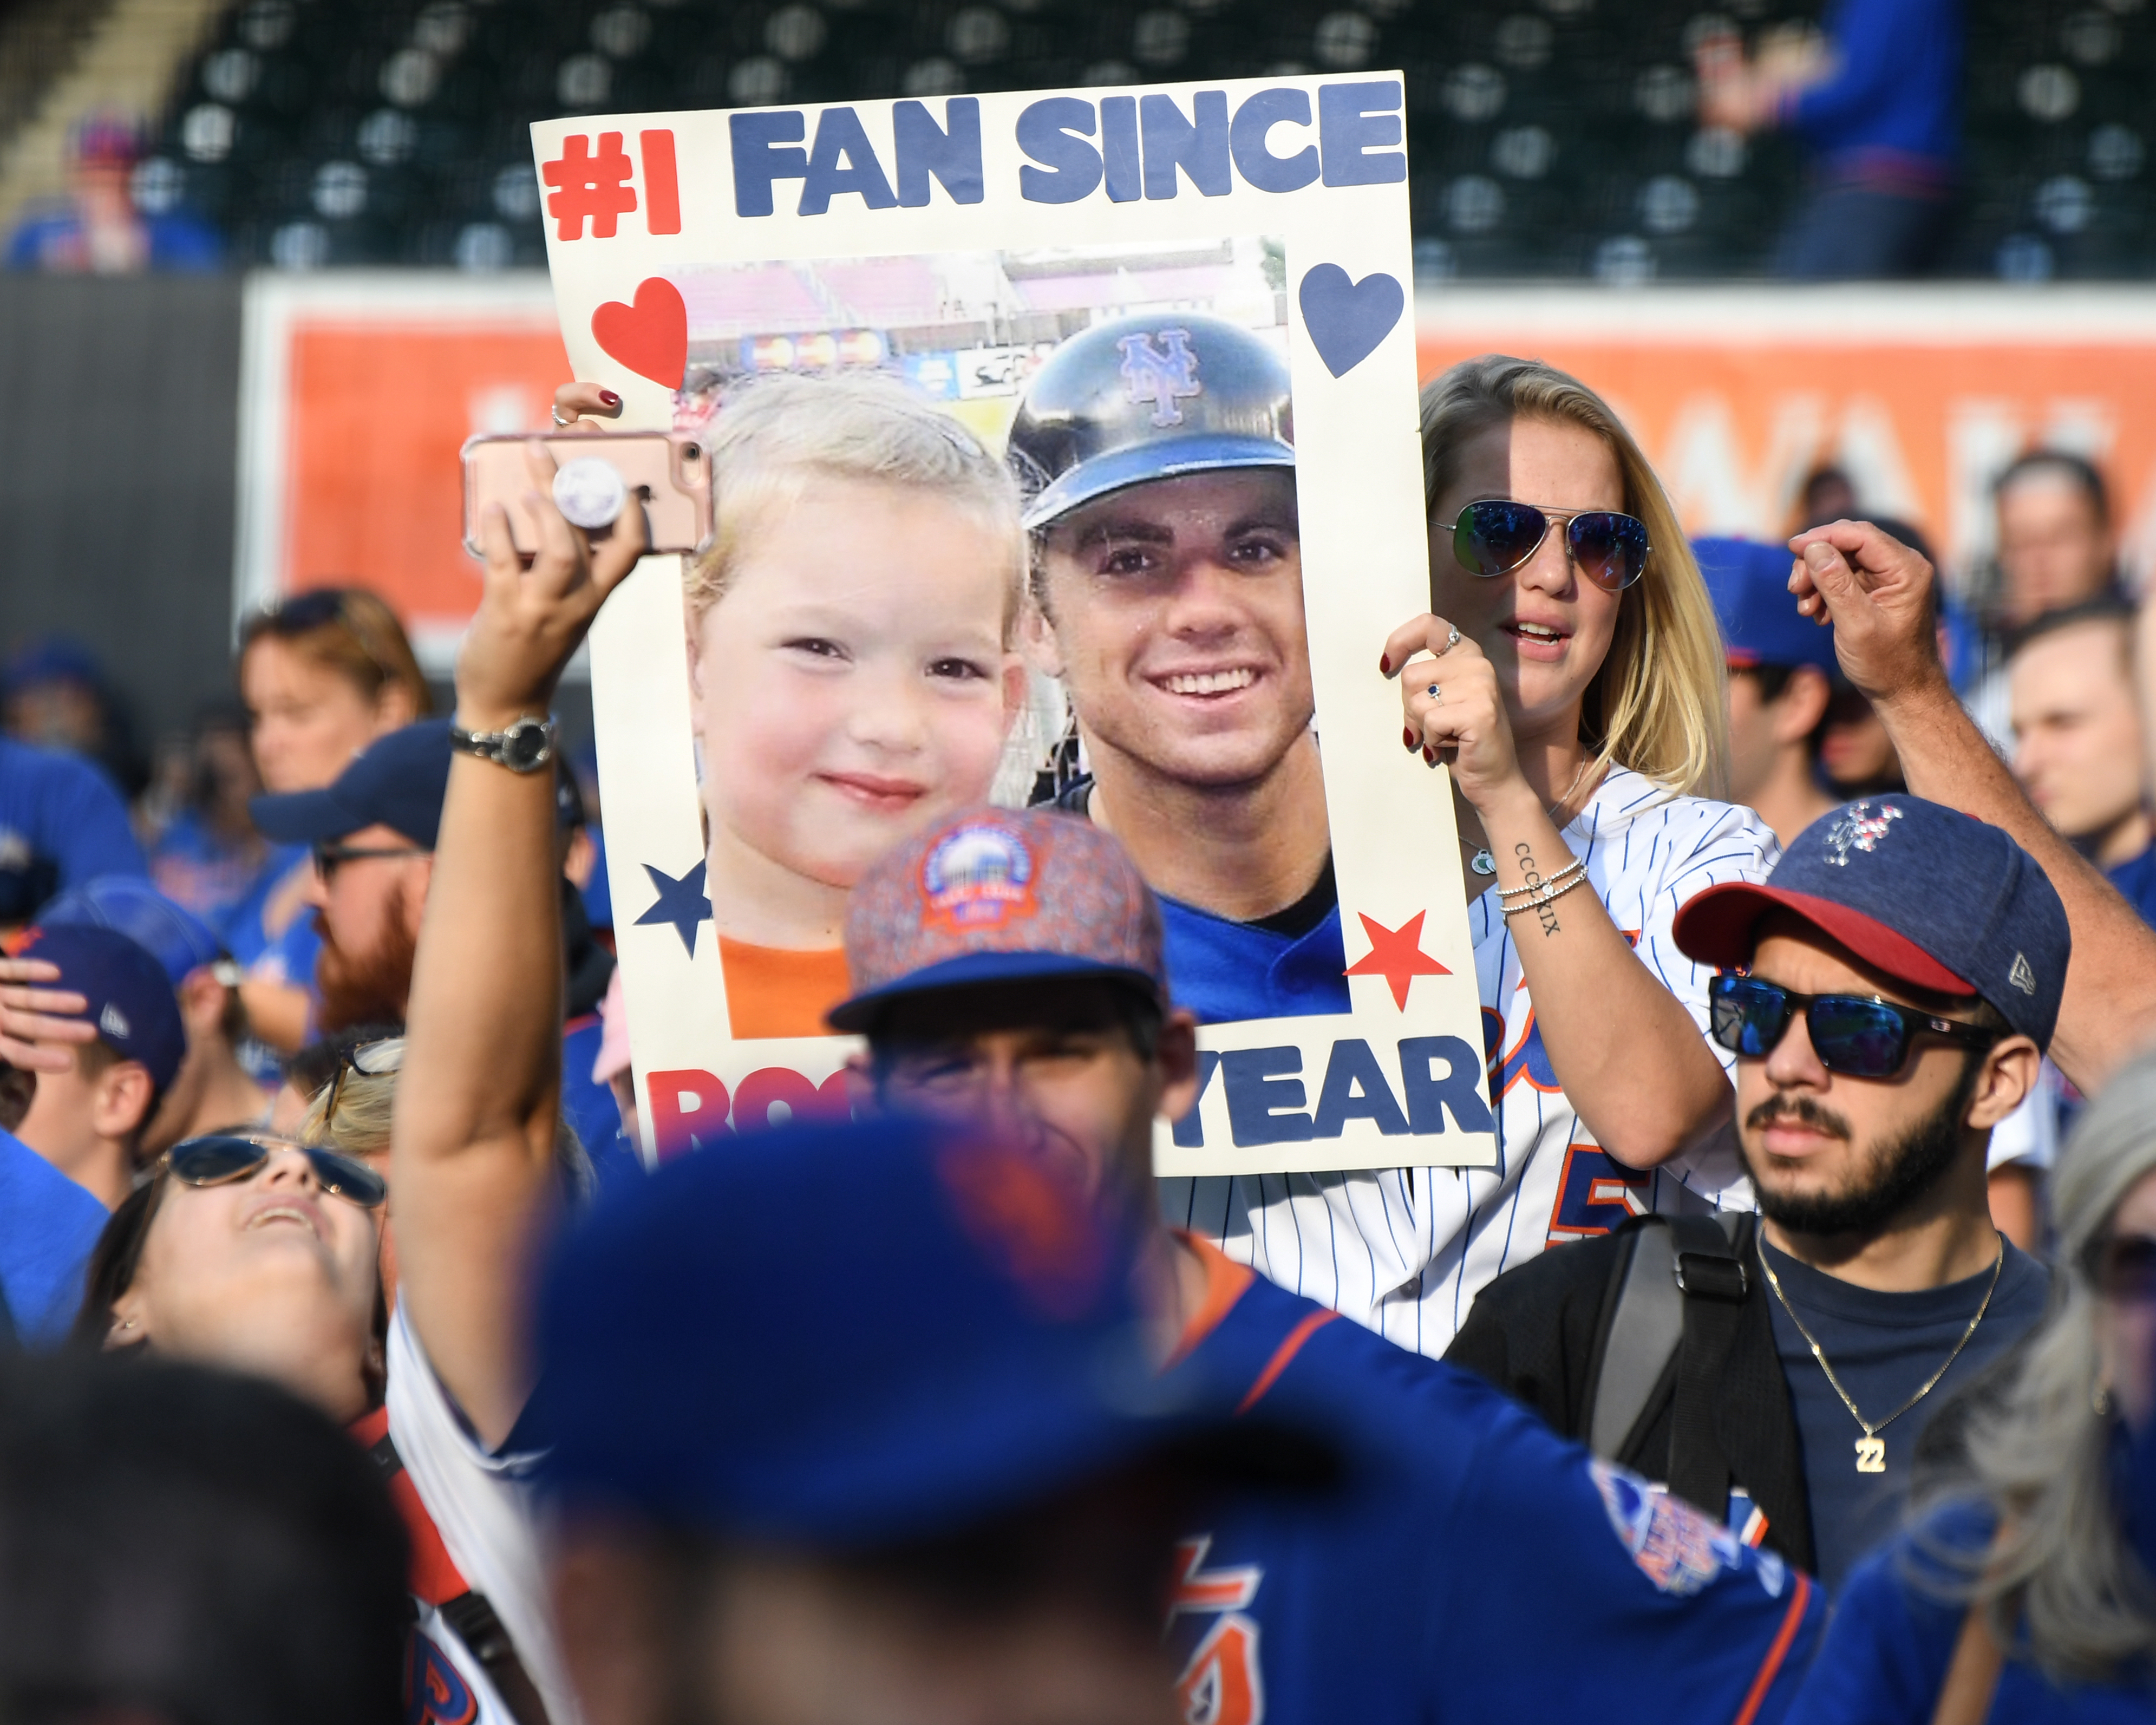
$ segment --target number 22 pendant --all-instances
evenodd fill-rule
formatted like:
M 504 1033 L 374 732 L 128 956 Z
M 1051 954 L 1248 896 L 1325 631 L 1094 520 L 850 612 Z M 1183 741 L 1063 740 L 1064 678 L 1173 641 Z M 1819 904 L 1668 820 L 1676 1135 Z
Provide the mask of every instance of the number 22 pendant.
M 1886 1448 L 1883 1438 L 1867 1434 L 1855 1440 L 1856 1458 L 1856 1471 L 1861 1474 L 1881 1474 L 1884 1472 Z

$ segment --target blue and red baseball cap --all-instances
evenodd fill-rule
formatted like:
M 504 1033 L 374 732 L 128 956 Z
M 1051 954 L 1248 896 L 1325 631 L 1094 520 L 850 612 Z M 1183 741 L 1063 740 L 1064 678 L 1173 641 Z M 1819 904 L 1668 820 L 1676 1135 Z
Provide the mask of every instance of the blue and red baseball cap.
M 565 1507 L 629 1515 L 663 1525 L 818 1549 L 845 1549 L 956 1527 L 1072 1486 L 1200 1429 L 1194 1387 L 1154 1373 L 1131 1290 L 1135 1239 L 1025 1152 L 916 1122 L 883 1118 L 867 1123 L 786 1127 L 675 1160 L 597 1206 L 562 1241 L 542 1284 L 536 1329 L 541 1372 L 530 1430 L 545 1447 L 541 1486 Z M 814 1214 L 812 1229 L 773 1227 L 774 1217 Z
M 1821 817 L 1796 837 L 1764 882 L 1730 881 L 1706 888 L 1678 910 L 1672 931 L 1680 949 L 1696 961 L 1729 968 L 1749 962 L 1759 919 L 1776 910 L 1793 911 L 1886 976 L 1922 991 L 1983 999 L 2019 1032 L 2046 1048 L 2056 1025 L 2072 942 L 2063 904 L 2036 860 L 2003 830 L 1941 805 L 1905 793 L 1853 801 Z
M 1831 675 L 1838 671 L 1831 632 L 1801 614 L 1788 586 L 1793 560 L 1786 545 L 1758 543 L 1736 538 L 1705 537 L 1692 541 L 1692 549 L 1709 591 L 1723 640 L 1727 661 L 1732 668 L 1813 666 Z
M 59 982 L 44 985 L 84 995 L 88 1005 L 76 1016 L 95 1025 L 100 1039 L 124 1059 L 137 1061 L 146 1069 L 156 1089 L 162 1093 L 177 1074 L 186 1050 L 186 1033 L 172 983 L 158 958 L 133 939 L 114 929 L 86 923 L 38 924 L 23 931 L 9 942 L 10 956 L 42 960 L 59 967 Z
M 1155 899 L 1118 841 L 1081 817 L 1047 809 L 1014 811 L 980 806 L 957 814 L 891 850 L 872 865 L 851 894 L 844 941 L 855 993 L 828 1014 L 832 1027 L 844 1032 L 865 1031 L 889 1004 L 907 995 L 988 983 L 1098 977 L 1126 983 L 1164 1007 L 1169 1001 L 1161 915 Z
M 224 963 L 229 957 L 218 937 L 203 920 L 139 876 L 110 875 L 95 878 L 52 899 L 38 914 L 40 926 L 90 925 L 117 930 L 147 950 L 159 963 L 176 990 L 197 969 Z

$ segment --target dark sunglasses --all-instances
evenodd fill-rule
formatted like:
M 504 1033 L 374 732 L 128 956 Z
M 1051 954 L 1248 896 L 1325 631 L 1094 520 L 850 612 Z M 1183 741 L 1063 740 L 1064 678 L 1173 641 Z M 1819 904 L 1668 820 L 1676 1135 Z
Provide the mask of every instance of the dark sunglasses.
M 384 1203 L 388 1190 L 383 1178 L 363 1163 L 321 1146 L 305 1145 L 266 1135 L 258 1137 L 220 1134 L 185 1140 L 168 1152 L 165 1163 L 173 1178 L 192 1187 L 210 1187 L 245 1179 L 264 1166 L 274 1152 L 280 1148 L 295 1149 L 308 1158 L 321 1190 L 367 1209 L 376 1209 Z
M 1486 500 L 1469 503 L 1461 511 L 1453 528 L 1453 553 L 1462 567 L 1477 576 L 1492 578 L 1507 573 L 1527 562 L 1543 542 L 1554 521 L 1563 521 L 1563 540 L 1570 559 L 1596 586 L 1618 592 L 1635 583 L 1643 572 L 1650 548 L 1645 524 L 1629 514 L 1604 511 L 1569 513 L 1511 501 Z
M 318 843 L 311 848 L 313 865 L 326 885 L 333 878 L 338 868 L 346 862 L 369 859 L 419 856 L 429 854 L 424 847 L 370 847 Z
M 1828 1071 L 1856 1078 L 1887 1079 L 1900 1074 L 1907 1062 L 1914 1037 L 1931 1034 L 1972 1048 L 1989 1048 L 2005 1033 L 1943 1018 L 1873 997 L 1844 994 L 1807 995 L 1749 977 L 1727 973 L 1715 977 L 1709 983 L 1710 1030 L 1716 1042 L 1745 1058 L 1764 1058 L 1779 1045 L 1796 1013 L 1804 1012 L 1813 1050 Z
M 330 1129 L 348 1075 L 356 1072 L 367 1077 L 388 1076 L 400 1070 L 406 1047 L 405 1038 L 399 1036 L 366 1043 L 340 1051 L 337 1071 L 331 1083 L 322 1117 L 323 1130 Z
M 2082 1273 L 2101 1295 L 2122 1303 L 2156 1304 L 2156 1240 L 2143 1235 L 2103 1232 L 2088 1242 L 2079 1256 Z

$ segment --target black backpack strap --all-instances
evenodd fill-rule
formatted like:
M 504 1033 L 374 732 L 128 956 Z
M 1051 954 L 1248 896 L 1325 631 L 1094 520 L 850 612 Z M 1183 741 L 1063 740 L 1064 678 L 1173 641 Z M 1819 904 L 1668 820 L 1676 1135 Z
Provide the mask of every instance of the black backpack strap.
M 1665 1397 L 1665 1384 L 1678 1351 L 1684 1321 L 1684 1297 L 1675 1280 L 1675 1250 L 1666 1218 L 1650 1214 L 1629 1229 L 1632 1248 L 1613 1268 L 1606 1321 L 1590 1373 L 1585 1436 L 1595 1455 L 1613 1461 L 1627 1455 L 1643 1424 L 1651 1421 Z
M 521 1661 L 511 1638 L 490 1600 L 474 1589 L 440 1603 L 436 1609 L 485 1671 L 506 1707 L 520 1725 L 552 1725 L 544 1702 Z M 403 1463 L 387 1430 L 368 1450 L 385 1485 L 403 1470 Z
M 1718 1403 L 1726 1391 L 1725 1368 L 1736 1340 L 1750 1281 L 1746 1266 L 1718 1217 L 1712 1215 L 1674 1215 L 1667 1219 L 1675 1260 L 1674 1279 L 1683 1301 L 1682 1335 L 1678 1354 L 1668 1482 L 1669 1491 L 1721 1520 L 1727 1513 L 1732 1471 L 1717 1431 Z
M 522 1664 L 509 1634 L 485 1596 L 472 1590 L 445 1602 L 437 1608 L 467 1648 L 486 1671 L 498 1694 L 520 1725 L 551 1725 L 542 1698 Z

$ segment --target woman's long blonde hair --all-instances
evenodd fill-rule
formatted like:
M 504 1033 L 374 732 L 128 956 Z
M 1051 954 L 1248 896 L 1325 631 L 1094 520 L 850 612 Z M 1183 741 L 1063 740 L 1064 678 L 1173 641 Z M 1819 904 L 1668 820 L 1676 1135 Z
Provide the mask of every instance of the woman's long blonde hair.
M 1608 657 L 1585 693 L 1580 738 L 1597 752 L 1589 771 L 1597 778 L 1614 762 L 1656 780 L 1676 793 L 1721 795 L 1726 788 L 1728 752 L 1725 660 L 1712 605 L 1693 554 L 1664 488 L 1640 447 L 1606 403 L 1583 382 L 1541 361 L 1492 354 L 1461 361 L 1424 387 L 1419 402 L 1427 510 L 1433 511 L 1454 480 L 1466 442 L 1491 427 L 1526 417 L 1578 425 L 1599 436 L 1613 453 L 1623 478 L 1625 509 L 1645 524 L 1650 549 L 1642 576 L 1624 593 Z
M 1992 1549 L 1973 1558 L 1921 1548 L 1938 1565 L 1964 1572 L 1963 1595 L 1984 1609 L 2000 1646 L 2025 1647 L 2035 1663 L 2060 1680 L 2106 1681 L 2156 1646 L 2156 1587 L 2128 1547 L 2112 1480 L 2112 1421 L 2096 1410 L 2102 1371 L 2097 1340 L 2097 1294 L 2082 1267 L 2085 1248 L 2107 1228 L 2127 1194 L 2156 1169 L 2156 1053 L 2144 1054 L 2112 1079 L 2083 1114 L 2051 1176 L 2047 1194 L 2057 1244 L 2051 1304 L 2045 1322 L 2032 1334 L 1998 1402 L 1971 1417 L 1968 1452 L 1969 1478 L 1949 1481 L 1917 1509 L 1920 1517 L 1943 1499 L 1974 1492 L 1994 1509 L 2003 1529 Z

